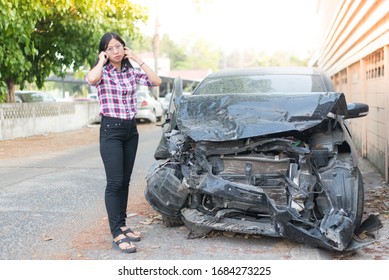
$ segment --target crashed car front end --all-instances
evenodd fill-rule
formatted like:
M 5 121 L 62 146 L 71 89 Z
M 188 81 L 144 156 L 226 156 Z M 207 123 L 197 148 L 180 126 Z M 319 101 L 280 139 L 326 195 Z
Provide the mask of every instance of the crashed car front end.
M 297 242 L 339 251 L 354 249 L 361 245 L 353 241 L 353 234 L 361 222 L 363 210 L 363 181 L 357 165 L 356 152 L 344 121 L 348 109 L 342 93 L 316 93 L 287 95 L 283 98 L 265 95 L 240 96 L 231 94 L 220 98 L 216 96 L 190 96 L 177 99 L 177 109 L 171 129 L 165 132 L 155 154 L 157 161 L 149 170 L 145 195 L 150 204 L 167 218 L 181 219 L 190 230 L 192 237 L 204 236 L 212 230 L 217 230 L 288 238 Z M 304 107 L 298 106 L 304 98 Z

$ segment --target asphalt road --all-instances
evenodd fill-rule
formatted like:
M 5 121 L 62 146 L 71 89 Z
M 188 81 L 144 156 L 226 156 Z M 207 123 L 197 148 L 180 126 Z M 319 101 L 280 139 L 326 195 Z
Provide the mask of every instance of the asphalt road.
M 206 238 L 196 239 L 187 239 L 188 230 L 184 227 L 167 228 L 163 226 L 159 214 L 153 211 L 144 198 L 145 179 L 148 168 L 154 161 L 153 154 L 162 132 L 161 128 L 151 124 L 139 124 L 140 142 L 134 171 L 131 182 L 128 223 L 134 229 L 141 232 L 143 237 L 141 242 L 137 243 L 138 252 L 134 254 L 124 254 L 111 249 L 111 238 L 108 228 L 104 203 L 105 176 L 99 153 L 97 141 L 63 150 L 32 154 L 26 157 L 0 160 L 0 259 L 5 260 L 180 260 L 368 260 L 387 260 L 389 255 L 388 213 L 382 216 L 384 227 L 375 233 L 376 242 L 362 249 L 352 252 L 332 252 L 294 243 L 284 239 L 258 236 L 237 235 L 217 232 Z M 361 172 L 364 177 L 366 190 L 376 194 L 383 188 L 388 188 L 379 174 L 367 161 L 361 160 Z M 368 207 L 368 211 L 378 211 Z M 373 200 L 382 199 L 377 196 Z

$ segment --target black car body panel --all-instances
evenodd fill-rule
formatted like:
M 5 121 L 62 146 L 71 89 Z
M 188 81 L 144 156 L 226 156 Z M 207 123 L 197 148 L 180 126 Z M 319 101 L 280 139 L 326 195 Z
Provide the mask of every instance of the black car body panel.
M 349 106 L 346 102 L 344 94 L 332 91 L 312 92 L 259 92 L 253 93 L 231 92 L 219 94 L 209 94 L 200 92 L 207 79 L 189 96 L 180 95 L 180 85 L 176 89 L 176 95 L 172 97 L 169 123 L 164 128 L 164 133 L 155 153 L 156 163 L 149 168 L 145 197 L 151 205 L 167 219 L 181 219 L 190 230 L 192 237 L 204 236 L 212 230 L 218 230 L 281 237 L 318 247 L 339 251 L 355 249 L 367 245 L 352 239 L 362 220 L 364 196 L 362 177 L 357 165 L 357 155 L 345 119 L 367 115 L 368 106 L 364 104 Z M 318 73 L 321 80 L 325 86 L 330 79 L 322 73 Z M 222 74 L 216 74 L 216 79 L 230 79 Z M 261 75 L 261 71 L 249 71 L 250 75 Z M 263 70 L 267 75 L 274 70 Z

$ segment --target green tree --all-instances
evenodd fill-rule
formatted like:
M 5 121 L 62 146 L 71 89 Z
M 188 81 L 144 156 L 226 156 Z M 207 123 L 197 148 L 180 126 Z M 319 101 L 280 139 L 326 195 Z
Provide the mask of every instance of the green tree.
M 214 46 L 210 43 L 201 38 L 193 36 L 188 36 L 184 43 L 185 48 L 185 52 L 187 55 L 187 59 L 181 62 L 180 67 L 182 69 L 206 69 L 217 70 L 219 63 L 221 59 L 221 51 Z
M 256 50 L 235 50 L 229 54 L 224 56 L 223 62 L 221 68 L 247 67 L 258 67 L 281 66 L 308 66 L 309 56 L 308 54 L 306 58 L 300 58 L 294 54 L 286 51 L 281 50 L 275 51 L 271 53 L 259 52 L 254 51 Z
M 131 48 L 137 52 L 142 51 L 152 52 L 152 37 L 148 36 L 141 36 L 143 37 L 138 37 L 133 40 L 129 40 L 129 44 L 130 48 Z
M 188 59 L 188 55 L 186 54 L 185 49 L 183 46 L 177 44 L 171 40 L 169 36 L 165 34 L 162 38 L 160 44 L 160 51 L 162 54 L 166 54 L 170 59 L 170 64 L 172 69 L 176 69 L 177 70 L 181 69 L 185 69 L 186 63 Z
M 23 88 L 26 82 L 31 83 L 35 82 L 38 88 L 42 87 L 46 78 L 52 73 L 62 77 L 66 74 L 66 68 L 76 70 L 88 63 L 91 67 L 95 63 L 97 56 L 97 47 L 102 34 L 108 31 L 115 31 L 125 37 L 135 37 L 139 36 L 136 23 L 147 20 L 146 10 L 141 6 L 133 4 L 126 0 L 97 1 L 93 0 L 0 0 L 0 39 L 3 43 L 0 47 L 0 96 L 6 92 L 6 102 L 14 102 L 14 94 L 15 84 Z

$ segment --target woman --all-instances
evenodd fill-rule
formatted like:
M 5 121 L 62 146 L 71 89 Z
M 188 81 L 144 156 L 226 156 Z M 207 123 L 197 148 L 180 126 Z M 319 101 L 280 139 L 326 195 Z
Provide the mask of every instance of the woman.
M 104 164 L 107 182 L 105 193 L 105 203 L 108 216 L 110 229 L 113 237 L 113 244 L 114 248 L 126 253 L 132 253 L 136 251 L 136 247 L 131 242 L 141 241 L 140 235 L 126 226 L 126 212 L 130 180 L 134 164 L 139 139 L 135 117 L 137 110 L 136 90 L 138 85 L 151 86 L 157 86 L 161 85 L 161 80 L 153 70 L 149 67 L 131 50 L 125 46 L 125 42 L 115 33 L 109 32 L 102 36 L 99 46 L 99 52 L 98 61 L 86 76 L 89 85 L 96 86 L 101 110 L 100 145 L 100 153 Z M 136 62 L 143 71 L 133 68 L 129 59 Z

